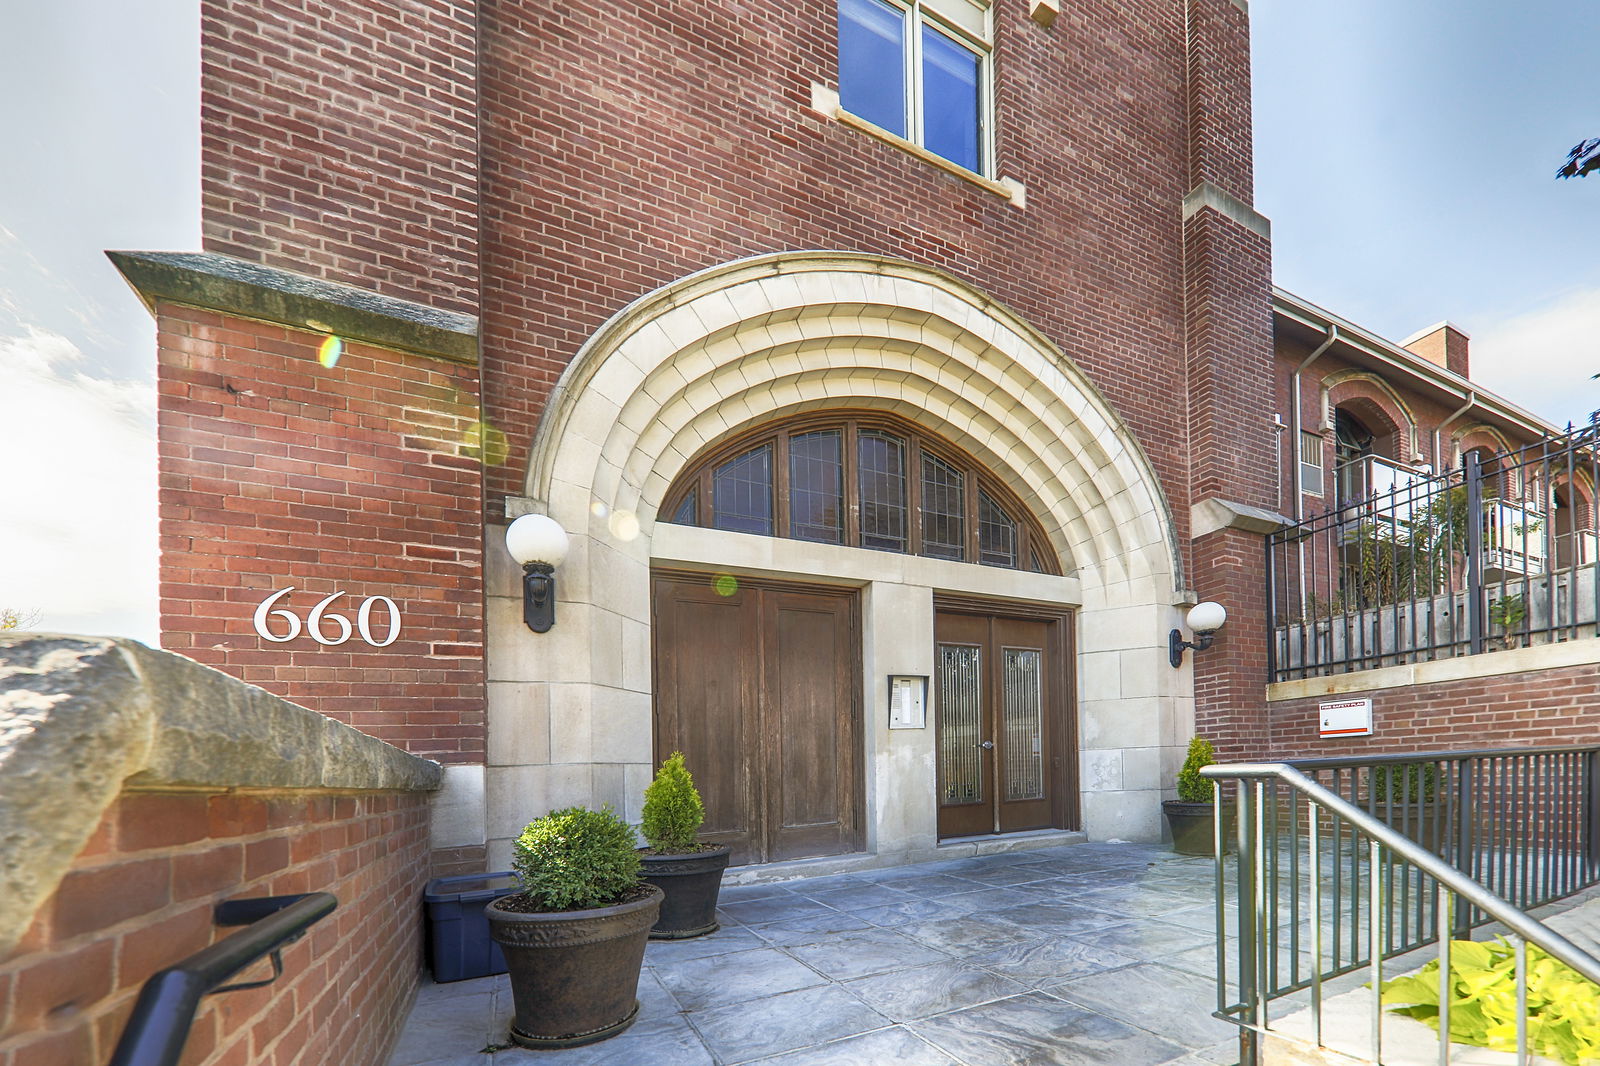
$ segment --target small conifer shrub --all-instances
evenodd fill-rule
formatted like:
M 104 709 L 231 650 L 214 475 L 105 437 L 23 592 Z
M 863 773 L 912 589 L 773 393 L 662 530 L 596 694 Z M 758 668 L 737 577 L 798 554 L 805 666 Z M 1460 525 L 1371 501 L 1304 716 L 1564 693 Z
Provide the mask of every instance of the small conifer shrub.
M 1213 801 L 1214 795 L 1212 782 L 1200 775 L 1200 768 L 1216 763 L 1213 745 L 1203 737 L 1195 736 L 1188 746 L 1186 759 L 1177 775 L 1177 797 L 1180 802 L 1208 803 Z
M 652 850 L 662 853 L 681 853 L 699 850 L 696 834 L 705 817 L 703 804 L 680 752 L 674 752 L 660 767 L 653 781 L 646 789 L 642 814 L 641 832 Z
M 568 911 L 609 906 L 622 902 L 640 884 L 640 865 L 633 828 L 606 807 L 596 811 L 579 806 L 553 812 L 528 824 L 514 844 L 513 868 L 519 877 L 527 903 L 539 911 Z

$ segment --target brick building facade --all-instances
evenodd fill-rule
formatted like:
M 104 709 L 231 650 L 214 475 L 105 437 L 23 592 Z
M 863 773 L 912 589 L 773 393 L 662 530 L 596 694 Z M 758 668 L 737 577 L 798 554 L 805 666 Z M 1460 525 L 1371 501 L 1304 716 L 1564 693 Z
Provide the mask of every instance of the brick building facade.
M 161 322 L 163 643 L 447 765 L 432 838 L 440 869 L 503 864 L 519 826 L 553 806 L 609 802 L 634 819 L 654 761 L 681 746 L 710 796 L 711 826 L 753 862 L 836 853 L 902 862 L 967 837 L 1053 829 L 1101 838 L 1160 838 L 1159 801 L 1197 728 L 1234 756 L 1273 751 L 1289 704 L 1268 701 L 1261 533 L 1296 513 L 1289 424 L 1322 433 L 1318 403 L 1386 412 L 1365 335 L 1324 352 L 1313 376 L 1293 370 L 1330 323 L 1270 287 L 1270 229 L 1252 202 L 1249 25 L 1243 0 L 1050 3 L 1039 0 L 819 0 L 662 5 L 433 0 L 407 8 L 350 0 L 312 11 L 249 3 L 203 5 L 204 252 L 118 259 Z M 501 545 L 508 520 L 534 511 L 552 516 L 572 537 L 551 632 L 524 629 L 517 570 Z M 1390 441 L 1429 452 L 1456 388 L 1379 345 L 1414 395 L 1411 425 Z M 1230 621 L 1211 649 L 1168 666 L 1168 635 L 1198 598 L 1224 603 Z M 926 683 L 926 724 L 890 719 L 891 676 Z M 1541 427 L 1480 396 L 1483 425 L 1523 440 Z M 903 66 L 859 60 L 898 47 Z

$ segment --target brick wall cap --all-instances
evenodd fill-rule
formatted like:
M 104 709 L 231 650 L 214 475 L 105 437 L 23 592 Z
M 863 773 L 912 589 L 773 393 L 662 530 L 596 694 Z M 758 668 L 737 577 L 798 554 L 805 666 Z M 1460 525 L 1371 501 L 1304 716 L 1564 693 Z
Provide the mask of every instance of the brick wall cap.
M 129 640 L 52 634 L 0 634 L 0 828 L 0 958 L 9 952 L 95 830 L 104 811 L 124 789 L 159 790 L 191 787 L 430 791 L 440 787 L 441 767 L 190 659 Z
M 321 333 L 474 366 L 479 362 L 479 322 L 476 317 L 437 309 L 341 283 L 331 282 L 217 253 L 107 251 L 107 255 L 152 313 L 158 302 L 166 301 Z

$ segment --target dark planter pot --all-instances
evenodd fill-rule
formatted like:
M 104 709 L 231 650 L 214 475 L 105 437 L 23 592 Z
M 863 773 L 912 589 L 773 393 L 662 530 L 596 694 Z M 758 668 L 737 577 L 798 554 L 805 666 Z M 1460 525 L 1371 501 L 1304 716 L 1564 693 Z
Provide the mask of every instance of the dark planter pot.
M 492 937 L 505 955 L 516 1013 L 509 1036 L 518 1046 L 541 1049 L 573 1047 L 600 1041 L 628 1029 L 638 1014 L 637 986 L 650 927 L 655 922 L 662 900 L 662 893 L 653 887 L 648 898 L 615 906 L 576 911 L 535 914 L 503 910 L 496 899 L 485 907 Z
M 684 939 L 705 935 L 717 930 L 716 910 L 722 876 L 729 862 L 731 847 L 724 845 L 710 851 L 680 854 L 652 855 L 640 851 L 642 880 L 661 889 L 665 896 L 658 919 L 649 934 L 651 939 Z
M 1214 804 L 1209 802 L 1202 803 L 1168 800 L 1161 804 L 1170 828 L 1175 852 L 1186 855 L 1214 855 Z M 1224 827 L 1224 851 L 1231 851 L 1234 832 L 1235 809 L 1231 805 L 1223 807 Z

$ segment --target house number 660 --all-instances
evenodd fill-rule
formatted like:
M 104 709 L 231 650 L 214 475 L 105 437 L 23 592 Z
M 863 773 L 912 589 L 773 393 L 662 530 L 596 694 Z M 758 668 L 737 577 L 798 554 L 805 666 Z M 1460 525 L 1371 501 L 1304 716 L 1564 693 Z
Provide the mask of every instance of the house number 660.
M 291 610 L 273 605 L 295 589 L 291 586 L 276 591 L 259 604 L 253 615 L 254 630 L 265 640 L 277 643 L 290 642 L 299 636 L 303 628 L 315 641 L 325 646 L 335 646 L 347 642 L 355 631 L 359 633 L 363 641 L 374 647 L 385 647 L 395 642 L 399 636 L 401 621 L 398 607 L 393 600 L 385 596 L 368 596 L 360 605 L 354 627 L 348 618 L 329 610 L 330 604 L 346 593 L 338 591 L 322 599 L 311 609 L 304 622 Z M 372 626 L 372 613 L 374 605 L 380 603 L 386 605 L 388 612 L 387 635 L 381 640 L 375 638 Z M 283 635 L 274 635 L 269 628 L 269 620 L 275 617 L 283 621 L 285 628 Z M 332 626 L 333 634 L 325 633 L 325 626 Z

